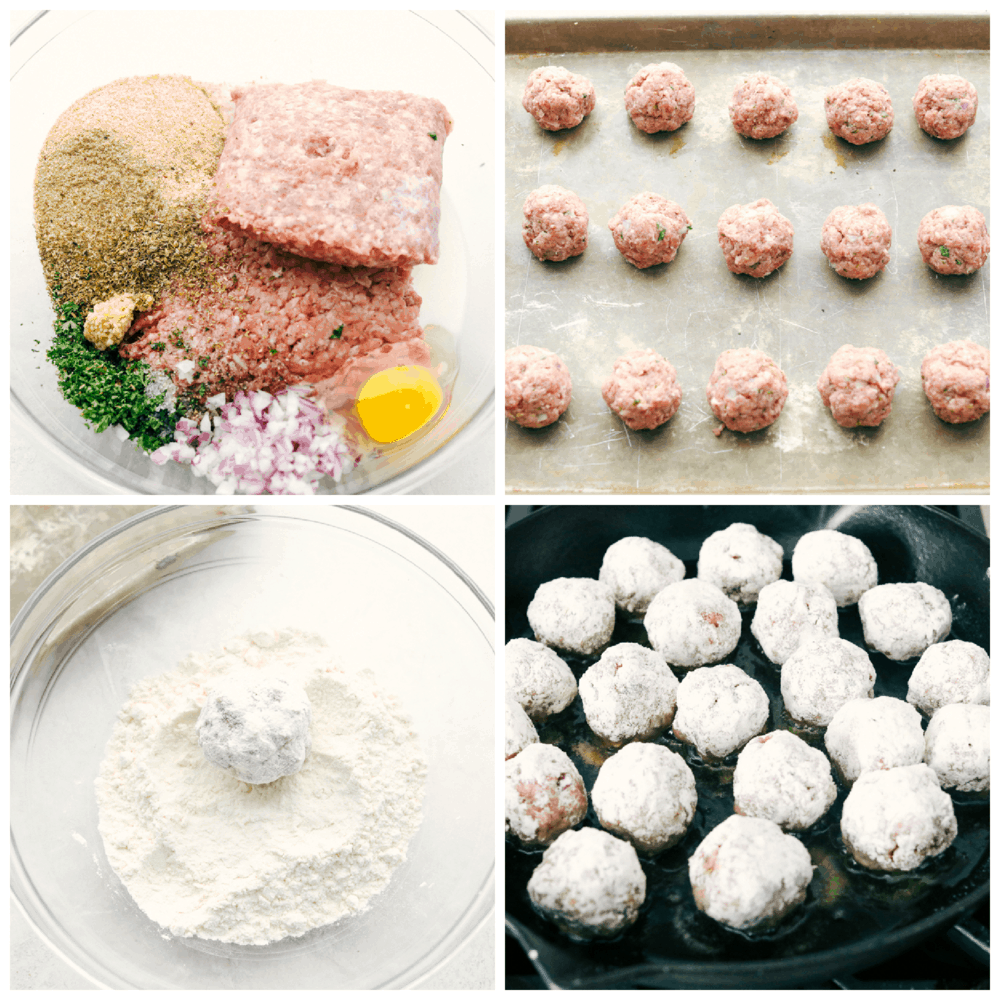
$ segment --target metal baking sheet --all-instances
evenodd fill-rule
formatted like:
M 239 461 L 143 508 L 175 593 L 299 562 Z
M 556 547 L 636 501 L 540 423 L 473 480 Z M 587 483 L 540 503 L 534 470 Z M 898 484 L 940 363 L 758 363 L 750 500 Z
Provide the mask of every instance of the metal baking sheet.
M 987 491 L 989 486 L 989 416 L 968 425 L 948 425 L 935 418 L 921 390 L 919 366 L 929 348 L 961 337 L 989 345 L 989 263 L 970 276 L 940 276 L 923 264 L 915 240 L 921 217 L 944 204 L 970 204 L 989 214 L 989 80 L 988 19 L 898 19 L 891 26 L 868 18 L 778 19 L 665 19 L 508 22 L 505 83 L 506 144 L 506 347 L 530 343 L 560 354 L 573 376 L 573 397 L 567 413 L 550 428 L 528 430 L 506 423 L 506 492 L 589 493 Z M 707 404 L 705 388 L 719 352 L 735 346 L 761 349 L 773 357 L 788 376 L 790 391 L 784 411 L 772 427 L 748 435 L 722 431 Z M 841 429 L 822 405 L 815 382 L 835 350 L 844 344 L 882 347 L 902 372 L 890 417 L 878 428 Z M 685 395 L 677 416 L 655 431 L 631 432 L 606 408 L 599 389 L 617 356 L 649 346 L 673 362 Z M 728 272 L 717 242 L 717 220 L 728 206 L 768 197 L 795 227 L 795 250 L 788 264 L 764 279 Z M 678 201 L 694 225 L 673 263 L 639 271 L 615 250 L 606 222 L 628 198 L 647 189 Z M 821 226 L 833 207 L 873 201 L 885 212 L 893 229 L 892 260 L 884 272 L 863 282 L 838 277 L 818 247 Z M 582 256 L 560 263 L 539 263 L 524 246 L 520 233 L 524 198 L 546 182 L 564 186 L 582 196 L 590 215 L 589 246 Z M 696 88 L 695 118 L 675 132 L 647 136 L 630 124 L 621 99 L 626 83 L 643 65 L 666 60 L 679 64 Z M 830 86 L 859 74 L 883 82 L 893 99 L 896 125 L 885 140 L 856 148 L 832 135 L 825 122 L 823 95 Z M 552 133 L 540 129 L 519 103 L 531 70 L 554 63 L 590 77 L 598 94 L 596 110 L 576 129 Z M 789 85 L 800 110 L 797 123 L 776 139 L 755 141 L 737 136 L 727 116 L 728 98 L 742 73 L 769 71 Z M 928 137 L 916 124 L 910 100 L 924 74 L 959 73 L 974 82 L 980 99 L 977 121 L 964 137 L 947 142 Z

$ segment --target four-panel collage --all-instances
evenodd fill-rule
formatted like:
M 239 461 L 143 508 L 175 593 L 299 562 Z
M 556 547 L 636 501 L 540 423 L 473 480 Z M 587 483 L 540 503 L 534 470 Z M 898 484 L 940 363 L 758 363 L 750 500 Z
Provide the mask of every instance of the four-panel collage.
M 336 11 L 12 11 L 10 15 L 10 989 L 259 990 L 988 989 L 990 800 L 989 17 L 984 13 Z

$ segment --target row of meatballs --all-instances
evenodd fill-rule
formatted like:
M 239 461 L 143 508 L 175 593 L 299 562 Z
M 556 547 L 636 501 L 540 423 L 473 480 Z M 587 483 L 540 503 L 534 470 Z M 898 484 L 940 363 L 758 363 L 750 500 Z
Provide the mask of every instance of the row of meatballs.
M 971 642 L 947 641 L 952 615 L 946 595 L 924 583 L 878 585 L 875 561 L 861 540 L 836 531 L 809 532 L 797 543 L 792 559 L 793 581 L 780 580 L 782 548 L 751 525 L 736 524 L 707 538 L 700 552 L 696 579 L 685 580 L 683 563 L 650 538 L 623 538 L 607 550 L 598 579 L 560 579 L 541 585 L 528 609 L 535 640 L 513 639 L 506 648 L 507 831 L 526 846 L 549 846 L 527 887 L 535 906 L 567 932 L 578 936 L 615 935 L 635 920 L 646 893 L 640 858 L 671 848 L 684 837 L 698 804 L 694 777 L 682 756 L 650 740 L 667 728 L 709 761 L 740 751 L 733 778 L 735 814 L 711 831 L 689 859 L 688 869 L 695 905 L 720 923 L 741 929 L 769 927 L 804 900 L 813 869 L 805 846 L 787 831 L 807 830 L 825 814 L 837 797 L 830 761 L 850 791 L 843 807 L 840 830 L 847 850 L 867 869 L 908 871 L 947 849 L 958 832 L 950 797 L 941 788 L 978 792 L 989 788 L 989 657 Z M 611 746 L 625 746 L 603 764 L 590 797 L 602 829 L 572 829 L 586 817 L 587 792 L 570 758 L 557 747 L 540 744 L 534 725 L 569 706 L 578 691 L 589 728 Z M 767 658 L 781 667 L 781 692 L 786 712 L 797 725 L 825 727 L 826 755 L 789 731 L 764 732 L 770 714 L 766 694 L 757 681 L 733 665 L 709 666 L 734 650 L 740 634 L 739 607 L 756 606 L 751 628 Z M 896 661 L 919 659 L 911 674 L 906 700 L 873 696 L 875 669 L 865 651 L 839 637 L 837 609 L 858 602 L 866 643 Z M 622 614 L 643 619 L 652 648 L 626 642 L 609 648 L 616 606 Z M 578 682 L 555 648 L 589 656 L 605 651 Z M 678 685 L 671 667 L 691 670 Z M 925 734 L 920 713 L 930 718 Z

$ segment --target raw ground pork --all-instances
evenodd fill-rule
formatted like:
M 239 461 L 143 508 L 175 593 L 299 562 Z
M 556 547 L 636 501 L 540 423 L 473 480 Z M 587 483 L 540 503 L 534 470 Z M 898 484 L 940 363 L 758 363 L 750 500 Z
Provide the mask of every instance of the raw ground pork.
M 948 140 L 962 136 L 975 121 L 978 105 L 977 91 L 973 84 L 960 76 L 949 74 L 935 74 L 922 78 L 913 99 L 913 106 L 917 121 L 921 128 L 933 137 Z
M 523 427 L 537 428 L 547 426 L 557 420 L 566 410 L 571 399 L 572 382 L 568 369 L 557 355 L 543 348 L 526 345 L 508 349 L 505 353 L 505 417 Z
M 888 219 L 875 204 L 867 203 L 860 205 L 839 206 L 832 211 L 824 222 L 821 234 L 821 248 L 836 272 L 843 277 L 858 279 L 870 278 L 885 268 L 890 259 L 889 250 L 892 234 Z
M 682 394 L 673 365 L 654 351 L 647 349 L 629 352 L 615 361 L 611 375 L 602 385 L 602 395 L 609 408 L 631 429 L 652 429 L 661 425 L 673 417 L 680 405 Z
M 646 133 L 675 130 L 693 117 L 695 101 L 695 90 L 679 66 L 670 62 L 646 65 L 632 79 L 627 86 L 624 99 L 627 112 L 637 128 Z
M 949 342 L 934 348 L 925 356 L 921 366 L 921 376 L 923 389 L 935 413 L 941 420 L 951 423 L 964 423 L 978 419 L 990 410 L 990 350 L 967 340 Z
M 730 430 L 746 433 L 762 429 L 773 423 L 780 414 L 788 394 L 787 380 L 785 374 L 770 357 L 760 351 L 749 349 L 732 349 L 720 353 L 706 390 L 709 403 L 715 416 Z M 717 437 L 723 428 L 719 427 L 715 431 Z
M 736 86 L 729 104 L 729 113 L 735 130 L 741 135 L 756 139 L 773 138 L 783 132 L 798 119 L 798 110 L 789 88 L 778 79 L 766 73 L 759 72 L 748 75 Z
M 541 261 L 562 261 L 582 253 L 587 248 L 589 216 L 582 199 L 573 192 L 556 185 L 545 185 L 529 193 L 523 206 L 522 236 L 527 247 Z
M 734 273 L 763 277 L 771 273 L 786 262 L 792 256 L 794 232 L 792 225 L 768 199 L 760 199 L 752 203 L 731 206 L 720 217 L 718 224 L 718 238 L 729 270 Z
M 522 99 L 522 105 L 544 130 L 554 131 L 571 128 L 579 125 L 587 114 L 594 110 L 596 100 L 594 87 L 590 80 L 561 67 L 549 66 L 536 69 L 528 77 Z
M 980 211 L 970 206 L 944 206 L 927 213 L 920 222 L 917 235 L 918 248 L 925 263 L 940 274 L 968 274 L 984 266 L 990 250 L 990 242 L 985 219 Z
M 829 407 L 836 422 L 842 427 L 877 426 L 890 414 L 894 392 L 900 377 L 899 371 L 880 348 L 856 348 L 849 344 L 837 349 L 818 380 L 818 390 L 825 406 Z
M 672 261 L 691 226 L 690 220 L 678 203 L 651 192 L 642 192 L 625 203 L 608 224 L 617 248 L 627 261 L 640 269 Z
M 825 109 L 828 126 L 834 134 L 850 143 L 858 145 L 882 139 L 887 135 L 893 126 L 894 114 L 889 93 L 880 83 L 859 76 L 830 89 L 825 96 Z

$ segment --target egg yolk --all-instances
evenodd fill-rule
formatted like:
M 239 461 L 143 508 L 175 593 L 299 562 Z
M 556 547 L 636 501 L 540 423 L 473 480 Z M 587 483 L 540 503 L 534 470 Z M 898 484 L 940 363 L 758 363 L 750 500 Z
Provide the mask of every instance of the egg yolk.
M 390 443 L 400 440 L 412 434 L 428 423 L 438 410 L 444 396 L 433 373 L 419 364 L 385 369 L 369 378 L 358 393 L 356 406 L 359 418 L 369 436 L 377 443 Z

